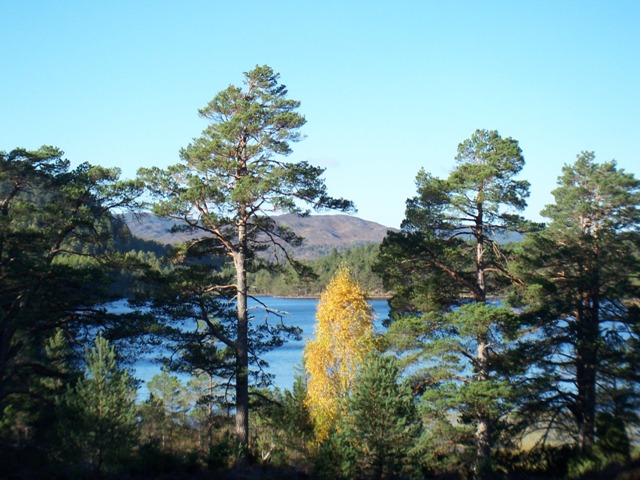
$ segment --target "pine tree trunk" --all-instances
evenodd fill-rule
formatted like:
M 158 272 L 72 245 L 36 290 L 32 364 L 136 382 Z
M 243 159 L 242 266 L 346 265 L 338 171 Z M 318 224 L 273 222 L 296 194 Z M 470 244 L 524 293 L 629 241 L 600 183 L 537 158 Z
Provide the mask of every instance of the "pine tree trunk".
M 597 350 L 599 333 L 598 322 L 598 315 L 599 305 L 597 301 L 593 301 L 591 306 L 578 315 L 583 318 L 578 318 L 578 335 L 576 353 L 576 371 L 577 395 L 575 416 L 578 429 L 578 446 L 581 451 L 588 452 L 593 446 L 595 435 L 597 362 L 598 355 Z
M 486 302 L 485 268 L 484 257 L 484 226 L 482 196 L 482 190 L 480 190 L 477 206 L 476 231 L 476 285 L 477 289 L 476 300 L 483 303 Z M 485 412 L 480 412 L 477 417 L 476 440 L 476 453 L 477 457 L 476 472 L 476 478 L 482 478 L 483 471 L 486 469 L 490 461 L 491 451 L 491 420 Z M 489 347 L 487 334 L 478 335 L 477 344 L 477 366 L 476 381 L 489 381 Z
M 577 369 L 578 396 L 577 403 L 577 412 L 576 417 L 578 425 L 578 444 L 580 451 L 585 452 L 590 451 L 593 445 L 595 434 L 595 384 L 596 380 L 595 365 L 592 361 L 586 360 L 583 355 L 581 363 Z
M 249 437 L 249 420 L 248 415 L 249 411 L 248 374 L 249 367 L 248 356 L 248 317 L 246 271 L 246 225 L 242 222 L 238 227 L 239 245 L 240 247 L 234 258 L 237 280 L 237 318 L 236 365 L 237 370 L 236 377 L 236 434 L 237 440 L 245 452 L 247 452 Z
M 479 465 L 485 464 L 490 460 L 491 448 L 491 424 L 490 419 L 485 413 L 480 413 L 477 420 L 476 439 L 476 447 L 478 462 Z M 488 343 L 485 336 L 478 339 L 477 356 L 478 370 L 477 381 L 485 381 L 489 379 L 488 360 Z

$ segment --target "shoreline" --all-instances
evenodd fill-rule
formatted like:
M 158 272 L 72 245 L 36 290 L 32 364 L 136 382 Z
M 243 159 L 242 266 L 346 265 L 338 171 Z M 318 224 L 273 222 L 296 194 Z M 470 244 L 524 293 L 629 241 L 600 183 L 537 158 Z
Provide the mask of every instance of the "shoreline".
M 322 295 L 309 295 L 305 296 L 301 295 L 290 295 L 292 296 L 283 295 L 265 294 L 260 293 L 256 294 L 251 294 L 251 296 L 256 297 L 264 297 L 282 299 L 289 299 L 294 300 L 298 299 L 302 300 L 307 299 L 319 299 Z M 388 300 L 392 298 L 392 295 L 366 295 L 367 300 Z

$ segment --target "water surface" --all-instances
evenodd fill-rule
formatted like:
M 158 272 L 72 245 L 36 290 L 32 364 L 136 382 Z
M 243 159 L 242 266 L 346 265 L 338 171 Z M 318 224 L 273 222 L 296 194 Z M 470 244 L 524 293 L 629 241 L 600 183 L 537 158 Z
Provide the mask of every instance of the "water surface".
M 267 372 L 274 375 L 274 386 L 284 389 L 291 389 L 293 384 L 297 368 L 301 367 L 302 356 L 305 343 L 314 337 L 315 316 L 318 299 L 266 297 L 259 297 L 257 302 L 250 302 L 251 313 L 256 317 L 256 322 L 264 319 L 265 311 L 261 307 L 261 303 L 282 314 L 282 320 L 285 324 L 299 327 L 302 331 L 302 337 L 300 341 L 290 341 L 264 355 L 263 359 L 270 363 Z M 139 391 L 139 399 L 145 399 L 149 396 L 145 383 L 161 371 L 160 364 L 152 358 L 142 358 L 133 365 L 134 375 L 143 382 Z M 369 301 L 375 313 L 374 325 L 379 332 L 383 329 L 381 322 L 388 317 L 389 309 L 387 301 L 377 299 Z M 274 313 L 270 313 L 269 321 L 277 322 L 281 320 Z M 188 380 L 189 375 L 178 375 L 184 383 Z

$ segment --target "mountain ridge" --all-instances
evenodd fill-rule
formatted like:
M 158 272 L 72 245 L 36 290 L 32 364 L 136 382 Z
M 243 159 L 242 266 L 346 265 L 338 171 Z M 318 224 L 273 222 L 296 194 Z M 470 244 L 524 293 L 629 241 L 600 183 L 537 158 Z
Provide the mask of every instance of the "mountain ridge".
M 310 215 L 305 217 L 301 217 L 294 214 L 271 216 L 278 225 L 285 225 L 290 228 L 298 235 L 305 239 L 303 246 L 291 250 L 295 257 L 301 259 L 315 258 L 329 253 L 334 249 L 342 249 L 370 243 L 381 243 L 387 232 L 397 230 L 372 221 L 365 220 L 355 216 L 343 214 Z M 171 233 L 170 229 L 176 223 L 149 213 L 129 214 L 123 216 L 125 222 L 134 236 L 144 239 L 166 244 L 174 244 L 192 238 L 193 234 L 181 233 Z

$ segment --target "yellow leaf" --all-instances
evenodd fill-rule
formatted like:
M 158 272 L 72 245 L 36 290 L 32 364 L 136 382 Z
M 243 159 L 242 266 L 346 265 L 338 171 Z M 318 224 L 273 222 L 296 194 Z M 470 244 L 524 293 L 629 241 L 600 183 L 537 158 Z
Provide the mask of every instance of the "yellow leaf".
M 304 352 L 304 362 L 308 378 L 306 404 L 309 409 L 314 424 L 316 439 L 319 442 L 327 438 L 339 415 L 341 402 L 349 393 L 351 384 L 359 366 L 366 354 L 374 348 L 373 329 L 373 311 L 362 289 L 352 277 L 348 268 L 342 267 L 332 279 L 321 296 L 316 313 L 316 338 L 308 343 Z

